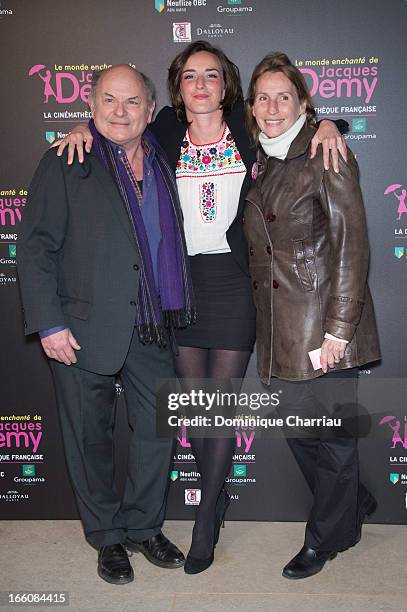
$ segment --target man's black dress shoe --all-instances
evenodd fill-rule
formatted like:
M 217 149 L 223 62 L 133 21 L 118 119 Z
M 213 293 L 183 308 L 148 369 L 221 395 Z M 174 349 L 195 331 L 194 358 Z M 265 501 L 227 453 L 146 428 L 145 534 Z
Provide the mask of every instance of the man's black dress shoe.
M 128 550 L 135 552 L 140 552 L 152 563 L 160 567 L 172 569 L 182 567 L 185 562 L 185 558 L 182 552 L 160 532 L 158 534 L 142 542 L 136 542 L 128 537 L 125 544 Z
M 285 577 L 291 579 L 302 579 L 316 574 L 322 570 L 327 560 L 330 560 L 336 557 L 337 552 L 321 551 L 315 550 L 304 546 L 299 552 L 284 568 L 282 574 Z
M 134 580 L 134 573 L 128 558 L 127 552 L 122 544 L 115 544 L 113 545 L 102 546 L 99 550 L 98 559 L 98 575 L 104 580 L 112 584 L 126 584 Z

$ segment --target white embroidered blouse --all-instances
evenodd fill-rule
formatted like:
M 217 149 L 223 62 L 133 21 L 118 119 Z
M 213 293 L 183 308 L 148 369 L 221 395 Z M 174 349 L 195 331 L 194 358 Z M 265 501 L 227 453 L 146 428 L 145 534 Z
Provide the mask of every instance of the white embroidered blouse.
M 199 145 L 194 144 L 191 140 L 188 129 L 182 143 L 180 156 L 176 170 L 177 185 L 184 219 L 184 226 L 188 255 L 231 252 L 226 239 L 226 232 L 236 216 L 241 188 L 246 172 L 246 168 L 237 149 L 235 142 L 226 123 L 222 138 L 218 142 Z

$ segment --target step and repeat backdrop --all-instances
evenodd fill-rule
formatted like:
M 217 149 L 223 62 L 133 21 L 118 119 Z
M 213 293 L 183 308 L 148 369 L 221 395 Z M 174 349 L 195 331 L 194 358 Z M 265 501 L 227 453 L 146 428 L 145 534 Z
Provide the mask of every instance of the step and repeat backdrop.
M 167 103 L 166 72 L 173 57 L 188 43 L 202 38 L 223 48 L 240 69 L 245 90 L 253 67 L 268 51 L 285 51 L 306 76 L 320 118 L 345 118 L 350 125 L 346 140 L 358 158 L 365 201 L 371 249 L 370 282 L 378 321 L 383 358 L 381 364 L 360 371 L 360 388 L 369 424 L 360 443 L 362 477 L 380 502 L 374 522 L 404 523 L 407 517 L 407 406 L 406 385 L 407 359 L 405 326 L 407 295 L 407 175 L 405 145 L 407 138 L 405 110 L 407 94 L 405 75 L 407 0 L 343 0 L 339 3 L 326 0 L 167 0 L 69 0 L 2 0 L 0 4 L 1 91 L 0 194 L 0 310 L 1 340 L 0 450 L 0 519 L 69 519 L 78 517 L 65 464 L 50 370 L 37 338 L 24 339 L 17 276 L 19 226 L 28 205 L 28 184 L 41 156 L 54 141 L 64 136 L 77 123 L 89 119 L 87 104 L 92 70 L 126 62 L 149 74 L 158 88 L 158 108 Z M 236 430 L 236 452 L 228 483 L 233 501 L 229 517 L 242 520 L 305 520 L 312 499 L 281 435 L 266 439 L 255 429 Z M 191 518 L 199 497 L 199 478 L 186 431 L 180 431 L 171 474 L 168 518 Z M 115 431 L 119 486 L 126 459 L 127 424 L 122 391 L 118 383 Z M 263 391 L 256 381 L 256 363 L 253 355 L 245 385 Z

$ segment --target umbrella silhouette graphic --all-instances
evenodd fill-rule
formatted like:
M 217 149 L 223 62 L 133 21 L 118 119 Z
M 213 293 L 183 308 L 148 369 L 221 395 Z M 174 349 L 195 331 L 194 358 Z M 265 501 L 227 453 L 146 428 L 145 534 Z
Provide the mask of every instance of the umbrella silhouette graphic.
M 41 69 L 45 68 L 45 65 L 39 64 L 32 66 L 29 71 L 28 76 L 32 76 L 34 74 L 38 73 Z
M 384 193 L 384 195 L 386 195 L 395 191 L 401 187 L 403 185 L 399 184 L 392 184 L 387 187 Z
M 380 425 L 391 421 L 397 417 L 393 416 L 390 415 L 388 416 L 383 417 L 379 423 Z

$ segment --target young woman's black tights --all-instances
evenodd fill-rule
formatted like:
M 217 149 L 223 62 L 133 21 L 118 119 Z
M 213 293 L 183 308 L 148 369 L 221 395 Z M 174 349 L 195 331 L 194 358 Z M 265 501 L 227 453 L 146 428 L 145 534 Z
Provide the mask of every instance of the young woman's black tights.
M 191 547 L 189 554 L 195 558 L 208 558 L 212 552 L 216 503 L 230 469 L 235 446 L 235 437 L 228 437 L 220 438 L 206 437 L 204 438 L 190 438 L 191 445 L 201 477 L 201 502 L 197 509 Z M 177 375 L 179 379 L 210 379 L 212 389 L 218 386 L 220 390 L 230 390 L 230 379 L 240 379 L 244 377 L 250 356 L 250 351 L 234 351 L 180 346 L 176 364 Z M 233 385 L 233 391 L 239 392 L 240 388 Z M 184 390 L 188 390 L 188 381 L 185 382 Z

